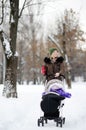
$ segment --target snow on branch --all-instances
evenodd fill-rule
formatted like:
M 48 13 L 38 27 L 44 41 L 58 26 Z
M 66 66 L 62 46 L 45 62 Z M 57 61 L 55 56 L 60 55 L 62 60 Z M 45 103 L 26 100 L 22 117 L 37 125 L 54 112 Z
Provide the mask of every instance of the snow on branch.
M 16 57 L 18 57 L 18 52 L 16 51 L 14 55 Z
M 5 54 L 6 54 L 8 59 L 12 56 L 12 52 L 10 46 L 10 44 L 4 33 L 3 34 L 3 45 L 5 48 Z
M 3 48 L 4 46 L 4 51 L 8 59 L 12 56 L 12 52 L 10 47 L 10 43 L 7 38 L 5 34 L 1 29 L 0 31 L 0 38 L 2 42 Z
M 11 23 L 15 23 L 15 20 L 13 19 L 13 15 L 11 18 Z
M 2 0 L 2 14 L 1 18 L 0 25 L 3 23 L 4 11 L 4 1 Z
M 2 23 L 0 26 L 0 35 L 3 29 Z

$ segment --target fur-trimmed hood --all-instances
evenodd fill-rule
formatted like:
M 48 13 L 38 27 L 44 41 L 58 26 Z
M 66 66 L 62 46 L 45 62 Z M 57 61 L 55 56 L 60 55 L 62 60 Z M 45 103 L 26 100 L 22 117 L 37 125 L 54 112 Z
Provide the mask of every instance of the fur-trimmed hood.
M 62 63 L 64 60 L 65 59 L 61 56 L 57 58 L 56 63 Z M 50 58 L 46 57 L 45 56 L 44 61 L 47 65 L 48 64 L 52 63 Z

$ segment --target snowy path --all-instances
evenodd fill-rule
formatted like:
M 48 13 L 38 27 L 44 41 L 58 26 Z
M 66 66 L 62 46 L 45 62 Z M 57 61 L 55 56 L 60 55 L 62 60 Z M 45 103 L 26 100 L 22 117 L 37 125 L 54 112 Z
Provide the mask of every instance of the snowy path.
M 39 130 L 43 129 L 44 130 L 50 130 L 53 128 L 55 129 L 53 130 L 57 130 L 57 128 L 55 122 L 51 121 L 43 127 L 38 127 L 37 124 L 37 120 L 40 116 L 42 113 L 40 109 L 41 94 L 43 91 L 43 86 L 29 86 L 23 85 L 25 86 L 18 86 L 18 94 L 19 98 L 17 99 L 7 99 L 1 96 L 2 88 L 2 86 L 0 86 L 0 130 L 35 130 L 33 129 Z M 73 83 L 72 86 L 73 86 L 71 90 L 65 90 L 72 93 L 72 98 L 70 99 L 66 99 L 65 102 L 64 111 L 64 115 L 66 118 L 66 122 L 64 126 L 62 128 L 58 127 L 58 130 L 62 129 L 65 130 L 82 130 L 86 129 L 86 83 Z

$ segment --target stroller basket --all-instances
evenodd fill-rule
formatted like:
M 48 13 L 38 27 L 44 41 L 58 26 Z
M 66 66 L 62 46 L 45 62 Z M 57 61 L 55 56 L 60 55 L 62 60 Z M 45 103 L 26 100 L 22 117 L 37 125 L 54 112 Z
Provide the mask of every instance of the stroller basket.
M 59 96 L 55 94 L 48 94 L 44 96 L 40 104 L 41 108 L 44 113 L 44 115 L 39 118 L 37 122 L 38 126 L 41 126 L 39 125 L 44 126 L 45 122 L 47 125 L 49 119 L 50 120 L 54 120 L 55 123 L 56 121 L 56 126 L 59 126 L 59 124 L 61 128 L 65 122 L 65 117 L 62 117 L 61 112 L 62 107 L 63 109 L 64 103 L 63 105 L 62 101 L 64 98 Z

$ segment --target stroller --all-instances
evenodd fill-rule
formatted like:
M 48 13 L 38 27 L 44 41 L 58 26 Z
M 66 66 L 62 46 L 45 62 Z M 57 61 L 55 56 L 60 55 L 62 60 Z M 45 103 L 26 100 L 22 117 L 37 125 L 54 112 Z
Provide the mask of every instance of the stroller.
M 48 88 L 48 91 L 44 92 L 42 96 L 42 100 L 40 104 L 41 109 L 44 113 L 44 115 L 39 118 L 37 122 L 39 127 L 40 125 L 44 126 L 45 123 L 48 123 L 48 120 L 55 120 L 53 121 L 57 124 L 55 125 L 58 126 L 62 127 L 63 125 L 64 123 L 65 125 L 65 117 L 63 117 L 62 112 L 63 107 L 64 105 L 63 101 L 65 98 L 66 97 L 70 98 L 71 94 L 68 93 L 64 91 L 61 87 L 62 83 L 61 82 L 60 80 L 58 84 L 58 79 L 57 81 L 56 79 L 51 81 L 46 85 L 47 87 L 45 88 Z M 59 85 L 60 87 L 58 87 Z

